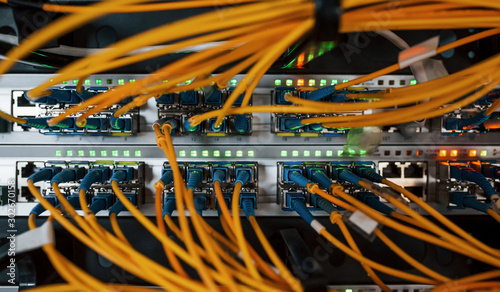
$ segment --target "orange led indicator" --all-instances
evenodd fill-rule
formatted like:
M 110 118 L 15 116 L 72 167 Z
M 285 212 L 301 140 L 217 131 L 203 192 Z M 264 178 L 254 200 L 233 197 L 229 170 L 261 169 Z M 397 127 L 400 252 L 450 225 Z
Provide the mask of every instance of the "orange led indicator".
M 446 157 L 447 155 L 447 151 L 445 150 L 440 150 L 439 155 L 441 157 Z
M 469 156 L 472 157 L 476 157 L 477 155 L 477 150 L 470 150 L 469 152 Z
M 459 156 L 458 155 L 458 150 L 451 150 L 450 155 L 450 156 L 455 157 Z
M 297 86 L 304 86 L 304 79 L 298 79 L 297 82 Z

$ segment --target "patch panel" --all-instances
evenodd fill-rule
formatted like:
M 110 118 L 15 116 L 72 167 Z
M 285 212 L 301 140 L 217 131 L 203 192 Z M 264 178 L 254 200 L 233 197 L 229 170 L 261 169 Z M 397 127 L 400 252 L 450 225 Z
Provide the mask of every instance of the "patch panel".
M 499 188 L 499 178 L 497 173 L 499 165 L 497 161 L 477 161 L 457 160 L 455 161 L 446 161 L 438 162 L 437 167 L 437 191 L 439 202 L 447 206 L 457 208 L 457 197 L 461 196 L 470 197 L 476 199 L 480 202 L 490 204 L 492 200 L 491 195 L 496 193 Z
M 92 87 L 80 94 L 79 95 L 73 87 L 63 87 L 65 88 L 51 89 L 53 94 L 48 97 L 44 97 L 34 102 L 29 101 L 25 95 L 25 91 L 16 90 L 12 91 L 12 112 L 17 116 L 27 118 L 28 123 L 24 125 L 13 125 L 13 131 L 37 131 L 45 135 L 80 135 L 103 136 L 127 136 L 137 133 L 139 129 L 139 109 L 133 109 L 117 118 L 113 116 L 114 112 L 121 108 L 130 99 L 127 99 L 116 105 L 114 105 L 98 114 L 89 117 L 85 125 L 77 125 L 76 121 L 77 115 L 73 115 L 69 117 L 55 126 L 48 127 L 47 120 L 63 112 L 72 106 L 81 102 L 99 93 L 107 91 L 108 87 Z
M 384 177 L 407 189 L 411 192 L 425 200 L 427 199 L 428 191 L 428 167 L 427 162 L 421 161 L 404 161 L 406 162 L 397 161 L 385 162 L 383 161 L 378 163 L 378 172 Z
M 231 87 L 219 90 L 212 87 L 208 87 L 201 90 L 188 91 L 177 93 L 165 94 L 156 99 L 159 119 L 175 119 L 179 125 L 174 134 L 180 136 L 190 134 L 201 134 L 209 136 L 219 136 L 252 135 L 252 115 L 231 115 L 225 118 L 220 126 L 216 127 L 215 123 L 216 119 L 210 119 L 196 126 L 192 126 L 189 121 L 192 116 L 221 108 L 225 101 L 235 88 Z M 237 106 L 241 104 L 244 93 L 235 101 L 234 105 Z
M 240 195 L 240 200 L 243 198 L 251 198 L 255 200 L 254 206 L 257 206 L 258 188 L 258 163 L 250 161 L 220 161 L 216 162 L 186 162 L 179 166 L 185 182 L 189 182 L 191 176 L 197 173 L 200 177 L 194 190 L 194 196 L 205 201 L 203 210 L 215 210 L 217 205 L 217 199 L 213 188 L 214 186 L 215 176 L 219 179 L 222 192 L 224 197 L 229 204 L 236 181 L 240 172 L 245 171 L 249 172 L 249 179 L 242 187 Z M 175 198 L 175 190 L 172 182 L 165 185 L 162 202 L 166 203 L 167 200 Z M 164 162 L 162 170 L 162 175 L 166 172 L 171 170 L 168 162 Z
M 100 161 L 18 161 L 16 164 L 17 171 L 16 178 L 16 184 L 17 200 L 19 203 L 28 202 L 36 202 L 35 198 L 30 193 L 27 186 L 27 179 L 41 170 L 53 168 L 58 170 L 54 174 L 60 174 L 64 173 L 58 181 L 53 175 L 49 180 L 45 179 L 35 184 L 39 189 L 40 193 L 46 197 L 54 194 L 51 180 L 56 180 L 62 193 L 69 198 L 78 197 L 78 192 L 79 188 L 84 188 L 88 196 L 88 201 L 91 202 L 98 200 L 105 199 L 108 207 L 115 199 L 109 180 L 112 174 L 122 170 L 126 175 L 125 181 L 118 183 L 122 191 L 128 196 L 132 198 L 136 205 L 144 203 L 145 191 L 145 165 L 143 162 L 131 161 L 110 161 L 102 160 Z M 92 172 L 97 173 L 97 177 L 95 177 L 86 185 L 86 175 Z
M 303 136 L 312 137 L 316 136 L 333 137 L 340 137 L 347 133 L 348 129 L 339 129 L 323 127 L 321 124 L 313 124 L 305 125 L 301 123 L 302 120 L 313 117 L 332 116 L 336 116 L 336 114 L 332 115 L 290 114 L 272 114 L 271 119 L 271 131 L 279 136 Z M 276 87 L 271 93 L 271 103 L 275 105 L 289 105 L 293 104 L 286 99 L 286 95 L 289 94 L 306 99 L 335 103 L 344 102 L 357 102 L 357 100 L 348 98 L 346 95 L 350 93 L 367 92 L 359 88 L 361 90 L 351 91 L 337 91 L 327 95 L 325 97 L 318 99 L 312 97 L 311 92 L 319 88 L 309 87 L 297 88 L 289 86 L 284 87 Z M 355 111 L 351 112 L 347 112 L 341 115 L 358 115 L 362 114 L 362 111 Z

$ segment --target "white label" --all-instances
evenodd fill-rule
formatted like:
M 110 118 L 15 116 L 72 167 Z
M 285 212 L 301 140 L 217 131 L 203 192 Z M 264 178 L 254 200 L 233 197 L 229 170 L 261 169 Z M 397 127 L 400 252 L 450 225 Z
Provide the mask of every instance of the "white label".
M 378 222 L 377 222 L 366 215 L 362 212 L 358 210 L 357 210 L 349 217 L 349 221 L 350 221 L 357 226 L 363 231 L 368 234 L 371 234 L 378 225 Z
M 33 229 L 23 233 L 17 237 L 16 248 L 16 253 L 21 253 L 39 248 L 45 245 L 50 243 L 54 243 L 54 236 L 52 222 L 48 221 L 36 229 Z

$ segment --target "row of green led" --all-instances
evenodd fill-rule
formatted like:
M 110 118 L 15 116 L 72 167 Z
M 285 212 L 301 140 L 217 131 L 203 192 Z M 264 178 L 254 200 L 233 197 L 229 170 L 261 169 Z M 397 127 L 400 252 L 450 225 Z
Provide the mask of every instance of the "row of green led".
M 120 154 L 125 157 L 131 157 L 133 152 L 135 157 L 139 157 L 143 156 L 141 150 L 129 151 L 131 150 L 123 150 L 122 152 L 117 150 L 113 150 L 109 151 L 105 150 L 97 151 L 93 150 L 89 150 L 88 152 L 88 156 L 95 157 L 99 153 L 101 157 L 107 157 L 109 152 L 111 156 L 116 157 L 120 156 Z M 78 156 L 82 157 L 86 154 L 84 150 L 79 150 L 75 151 L 71 150 L 66 150 L 65 155 L 69 157 L 74 156 Z M 63 151 L 61 150 L 56 150 L 55 152 L 55 156 L 63 156 Z
M 306 85 L 305 80 L 303 79 L 297 79 L 296 85 L 298 86 L 302 86 Z M 285 82 L 286 86 L 293 86 L 294 84 L 294 80 L 290 79 L 286 79 Z M 307 86 L 316 86 L 316 79 L 309 79 L 307 84 L 309 85 Z M 319 86 L 327 86 L 327 79 L 321 79 L 319 83 Z M 275 79 L 274 82 L 275 86 L 281 86 L 282 84 L 282 80 L 280 79 Z M 330 85 L 333 86 L 338 84 L 340 80 L 334 79 L 332 79 Z M 411 80 L 409 84 L 413 85 L 417 84 L 417 80 Z M 341 83 L 346 83 L 350 81 L 347 79 L 343 79 Z
M 125 79 L 121 78 L 117 80 L 118 85 L 124 85 L 126 81 Z M 104 80 L 100 79 L 95 79 L 95 85 L 102 85 Z M 238 82 L 235 78 L 230 81 L 231 86 L 236 86 Z M 114 80 L 112 79 L 106 79 L 106 84 L 109 85 L 113 85 Z M 90 79 L 86 79 L 84 82 L 84 85 L 92 85 Z M 77 85 L 78 83 L 78 79 L 75 79 L 71 81 L 73 85 Z M 131 83 L 133 83 L 137 80 L 133 79 L 132 79 L 127 80 Z M 62 84 L 67 85 L 69 81 L 63 81 Z M 189 80 L 184 83 L 189 84 L 192 82 Z
M 297 150 L 289 151 L 283 149 L 280 153 L 281 157 L 288 157 L 290 153 L 291 157 L 299 157 L 302 152 L 302 157 L 311 157 L 313 154 L 315 157 L 319 157 L 323 156 L 323 151 L 319 150 L 312 151 L 308 150 L 305 150 L 301 152 Z M 233 151 L 229 150 L 223 151 L 217 150 L 213 150 L 212 153 L 208 150 L 201 150 L 201 157 L 211 157 L 210 153 L 213 157 L 233 157 Z M 187 157 L 189 153 L 189 157 L 198 157 L 199 153 L 197 150 L 185 151 L 187 150 L 179 150 L 179 157 Z M 236 157 L 244 157 L 244 150 L 238 150 L 234 152 Z M 326 157 L 334 157 L 334 150 L 328 150 L 324 152 Z M 247 157 L 254 157 L 256 152 L 252 150 L 247 150 Z M 343 150 L 338 150 L 337 153 L 338 157 L 343 155 Z

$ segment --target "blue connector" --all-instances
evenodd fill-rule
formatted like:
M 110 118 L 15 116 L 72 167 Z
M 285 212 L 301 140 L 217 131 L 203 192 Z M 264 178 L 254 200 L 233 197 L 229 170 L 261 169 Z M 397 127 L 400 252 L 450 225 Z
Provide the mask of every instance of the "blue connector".
M 134 169 L 131 167 L 121 167 L 117 168 L 112 169 L 112 176 L 110 180 L 110 185 L 112 181 L 123 182 L 127 182 L 133 179 L 134 177 Z
M 483 112 L 481 112 L 481 113 L 475 116 L 468 118 L 446 118 L 444 122 L 444 128 L 447 130 L 454 130 L 467 131 L 472 129 L 480 125 L 486 121 L 490 116 L 488 116 Z
M 209 122 L 209 131 L 212 132 L 225 132 L 226 130 L 226 119 L 223 120 L 222 123 L 219 128 L 216 128 L 216 120 L 214 117 L 213 119 L 209 119 L 208 124 Z
M 44 96 L 39 98 L 35 100 L 31 100 L 28 96 L 27 98 L 27 92 L 29 91 L 27 91 L 23 93 L 23 97 L 27 100 L 33 103 L 43 104 L 50 105 L 54 105 L 58 102 L 55 99 L 48 96 Z
M 369 206 L 383 214 L 390 216 L 394 210 L 385 204 L 381 202 L 379 197 L 371 193 L 367 192 L 358 192 L 357 195 L 358 199 Z
M 57 174 L 62 171 L 62 167 L 53 166 L 52 167 L 42 168 L 37 172 L 31 175 L 28 179 L 29 180 L 33 180 L 34 183 L 41 181 L 49 181 Z
M 338 172 L 338 180 L 341 181 L 346 181 L 358 186 L 359 186 L 360 177 L 359 177 L 350 171 L 350 170 L 345 169 Z
M 248 218 L 251 216 L 255 217 L 255 211 L 254 213 L 255 205 L 254 200 L 253 200 L 250 198 L 243 198 L 243 200 L 240 196 L 240 205 L 242 208 L 244 212 L 246 217 Z
M 299 169 L 291 168 L 289 169 L 285 168 L 285 177 L 286 181 L 292 182 L 297 184 L 301 186 L 302 187 L 307 188 L 307 184 L 312 182 L 311 181 L 302 175 L 302 171 Z
M 315 219 L 312 215 L 307 208 L 304 197 L 298 198 L 300 197 L 294 197 L 290 198 L 290 208 L 295 211 L 309 224 L 311 224 Z
M 450 203 L 457 205 L 455 206 L 450 206 L 451 209 L 461 209 L 470 208 L 486 213 L 490 208 L 489 206 L 478 201 L 477 202 L 477 197 L 464 192 L 452 192 L 450 195 Z
M 80 200 L 78 195 L 69 195 L 71 196 L 67 196 L 67 200 L 70 204 L 75 210 L 81 210 Z
M 126 210 L 125 206 L 123 204 L 120 200 L 117 200 L 114 205 L 110 208 L 110 214 L 112 213 L 116 213 L 117 215 L 122 211 Z M 124 193 L 125 196 L 132 204 L 137 205 L 137 195 L 132 193 Z
M 498 166 L 493 165 L 489 164 L 481 164 L 481 171 L 484 176 L 489 178 L 496 179 L 500 179 L 500 167 Z
M 322 99 L 323 98 L 338 92 L 335 88 L 335 86 L 328 86 L 323 88 L 315 90 L 311 92 L 306 96 L 308 100 L 310 100 L 317 101 Z
M 322 125 L 318 123 L 313 123 L 315 124 L 309 124 L 308 126 L 309 130 L 307 131 L 314 132 L 319 132 L 323 130 L 324 129 L 325 129 Z
M 76 90 L 72 92 L 75 96 L 74 99 L 76 102 L 74 103 L 78 103 L 81 101 L 85 101 L 99 94 L 98 92 L 93 92 L 83 89 L 81 93 L 76 92 Z M 79 99 L 78 101 L 76 100 Z
M 92 197 L 92 202 L 90 207 L 89 208 L 94 214 L 98 212 L 98 211 L 105 210 L 109 209 L 113 204 L 113 198 L 112 194 L 108 193 L 99 193 L 95 195 L 97 196 Z
M 221 105 L 222 103 L 222 93 L 220 90 L 216 89 L 213 87 L 211 87 L 209 91 L 205 92 L 205 103 L 211 105 Z
M 355 171 L 358 176 L 369 180 L 373 182 L 380 183 L 381 183 L 384 178 L 384 177 L 378 174 L 373 168 L 364 166 L 356 166 Z
M 99 130 L 106 131 L 108 127 L 107 126 L 107 120 L 104 118 L 89 118 L 85 121 L 87 121 L 84 127 L 88 129 L 95 130 Z
M 58 173 L 52 178 L 51 183 L 51 184 L 55 182 L 56 184 L 73 181 L 77 181 L 81 179 L 83 179 L 87 172 L 87 169 L 82 167 L 76 167 L 74 168 L 69 168 L 65 169 Z
M 80 185 L 79 190 L 82 189 L 86 191 L 88 191 L 92 184 L 97 183 L 102 183 L 110 179 L 110 169 L 107 167 L 96 167 L 91 169 L 90 169 L 83 179 Z
M 468 167 L 463 166 L 459 165 L 450 165 L 450 172 L 451 178 L 461 181 L 467 181 L 475 183 L 483 190 L 488 200 L 492 195 L 496 195 L 496 192 L 484 175 Z
M 162 172 L 162 177 L 159 179 L 162 181 L 164 185 L 167 185 L 173 183 L 173 173 L 171 169 L 163 169 Z
M 180 104 L 185 105 L 196 105 L 199 103 L 199 99 L 198 92 L 196 91 L 189 91 L 185 92 L 181 92 L 180 95 Z
M 174 98 L 175 94 L 171 93 L 169 94 L 164 94 L 155 100 L 159 104 L 174 104 Z
M 193 191 L 194 192 L 199 183 L 201 183 L 203 179 L 203 169 L 190 169 L 188 170 L 187 179 L 187 190 L 192 189 Z
M 244 92 L 240 94 L 233 104 L 235 106 L 239 106 L 241 105 L 245 95 L 245 92 Z M 235 89 L 235 87 L 229 87 L 228 93 L 229 97 Z
M 238 115 L 237 114 L 234 120 L 234 128 L 235 132 L 243 133 L 247 133 L 250 132 L 251 128 L 251 124 L 250 119 L 245 116 L 247 115 L 241 114 Z
M 201 124 L 198 125 L 193 127 L 189 121 L 190 118 L 186 118 L 188 117 L 184 118 L 184 130 L 190 132 L 197 132 L 201 131 Z
M 196 192 L 193 196 L 193 199 L 196 211 L 201 217 L 202 215 L 202 211 L 206 209 L 207 209 L 207 199 L 205 194 L 197 193 Z
M 280 121 L 280 129 L 283 131 L 295 131 L 301 128 L 308 126 L 301 123 L 301 119 L 297 118 L 281 118 Z
M 215 181 L 219 181 L 220 183 L 225 182 L 228 178 L 228 169 L 223 167 L 215 167 L 213 168 L 212 169 L 212 179 L 215 183 Z
M 311 197 L 312 206 L 316 208 L 321 209 L 330 214 L 338 210 L 337 209 L 332 203 L 331 203 L 325 199 L 317 195 L 313 194 Z
M 129 118 L 117 118 L 112 114 L 109 119 L 110 121 L 111 128 L 117 130 L 126 131 L 130 131 L 131 129 L 132 120 Z
M 312 171 L 311 177 L 310 175 L 312 181 L 318 184 L 327 189 L 330 189 L 331 185 L 333 185 L 333 183 L 330 179 L 325 173 L 324 170 L 317 170 L 313 172 Z
M 235 172 L 236 178 L 235 183 L 236 185 L 239 181 L 243 187 L 248 181 L 252 180 L 253 175 L 252 174 L 252 170 L 251 168 L 243 167 L 236 167 Z
M 276 87 L 275 90 L 275 94 L 276 98 L 275 103 L 281 105 L 290 105 L 293 104 L 285 99 L 285 95 L 292 92 L 296 90 L 294 87 Z
M 257 201 L 256 194 L 254 193 L 241 193 L 240 195 L 239 202 L 240 208 L 243 208 L 243 203 L 245 200 L 249 200 L 251 201 L 251 205 L 253 209 L 255 209 L 257 205 Z
M 337 180 L 337 181 L 342 180 L 340 177 L 340 173 L 345 170 L 350 171 L 350 164 L 348 163 L 337 161 L 336 161 L 332 163 L 331 174 L 332 179 Z
M 164 207 L 163 208 L 163 216 L 166 215 L 167 215 L 171 216 L 173 212 L 174 211 L 176 210 L 176 206 L 175 195 L 171 194 L 169 194 L 165 199 Z
M 39 203 L 30 211 L 29 215 L 31 215 L 33 213 L 37 217 L 43 213 L 46 209 Z M 50 194 L 46 196 L 43 197 L 53 206 L 56 206 L 58 203 L 57 197 L 54 195 Z

